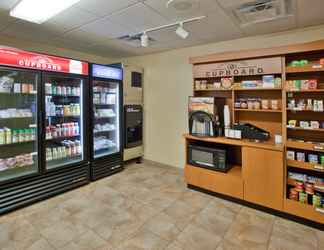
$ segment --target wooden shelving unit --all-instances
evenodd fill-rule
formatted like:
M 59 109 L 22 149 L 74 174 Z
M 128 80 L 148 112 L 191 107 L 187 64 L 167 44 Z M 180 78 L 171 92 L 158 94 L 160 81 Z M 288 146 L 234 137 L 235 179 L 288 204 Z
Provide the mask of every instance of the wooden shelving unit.
M 311 62 L 307 65 L 294 67 L 288 66 L 285 68 L 286 75 L 285 76 L 287 80 L 299 80 L 316 79 L 318 83 L 316 89 L 286 90 L 287 107 L 289 99 L 295 99 L 296 101 L 303 99 L 324 100 L 323 96 L 324 90 L 323 81 L 324 83 L 324 65 L 318 67 L 320 58 L 324 58 L 324 50 L 314 53 L 298 53 L 286 56 L 286 64 L 289 65 L 290 62 L 294 60 L 307 60 Z M 324 151 L 324 145 L 319 144 L 324 142 L 324 128 L 312 129 L 306 129 L 299 127 L 287 127 L 287 138 L 289 139 L 286 143 L 287 150 L 292 150 L 296 152 L 303 152 L 306 154 L 317 154 L 319 157 Z M 287 186 L 284 204 L 284 210 L 289 213 L 315 221 L 320 223 L 324 223 L 324 214 L 317 212 L 315 207 L 310 204 L 305 204 L 292 200 L 288 199 L 289 195 L 289 190 L 295 186 L 295 181 L 291 179 L 287 178 L 286 182 Z M 287 159 L 286 164 L 286 171 L 297 173 L 301 173 L 320 178 L 324 178 L 324 166 L 320 162 L 316 164 Z M 322 122 L 321 117 L 324 112 L 318 112 L 311 110 L 298 110 L 286 108 L 287 112 L 287 120 L 295 120 L 299 121 L 303 120 L 307 121 L 312 120 Z M 320 192 L 322 191 L 316 190 L 314 192 Z
M 289 99 L 293 98 L 297 100 L 303 99 L 324 100 L 324 64 L 319 68 L 319 61 L 324 58 L 324 40 L 316 42 L 265 49 L 228 52 L 190 58 L 190 62 L 193 66 L 193 83 L 194 95 L 198 97 L 205 97 L 209 96 L 226 98 L 226 103 L 230 108 L 232 114 L 230 122 L 247 122 L 270 132 L 271 138 L 269 142 L 255 143 L 244 140 L 237 140 L 225 138 L 195 138 L 189 135 L 184 136 L 187 143 L 192 140 L 197 140 L 210 143 L 232 145 L 242 148 L 241 162 L 227 174 L 199 168 L 187 165 L 185 170 L 187 183 L 209 190 L 238 198 L 263 206 L 281 211 L 319 223 L 324 223 L 324 214 L 318 211 L 311 205 L 289 200 L 289 189 L 294 187 L 295 181 L 288 178 L 288 171 L 295 171 L 312 176 L 324 178 L 324 172 L 319 165 L 293 160 L 285 160 L 287 150 L 293 150 L 299 152 L 311 153 L 320 155 L 324 154 L 324 128 L 315 129 L 287 128 L 288 120 L 309 121 L 316 121 L 324 122 L 323 112 L 316 112 L 312 110 L 295 110 L 287 108 Z M 260 81 L 264 75 L 273 75 L 282 79 L 281 87 L 273 88 L 244 88 L 239 85 L 242 81 Z M 265 109 L 243 109 L 237 104 L 249 99 L 260 100 L 278 100 L 279 110 Z M 220 82 L 222 77 L 233 77 L 234 83 L 232 89 L 217 89 L 195 90 L 195 80 L 205 80 L 209 85 Z M 301 80 L 313 80 L 317 79 L 317 88 L 305 90 L 287 90 L 286 81 Z M 311 63 L 304 66 L 290 66 L 294 60 L 306 60 Z M 274 145 L 274 135 L 282 135 L 282 145 Z M 218 187 L 217 182 L 221 183 Z

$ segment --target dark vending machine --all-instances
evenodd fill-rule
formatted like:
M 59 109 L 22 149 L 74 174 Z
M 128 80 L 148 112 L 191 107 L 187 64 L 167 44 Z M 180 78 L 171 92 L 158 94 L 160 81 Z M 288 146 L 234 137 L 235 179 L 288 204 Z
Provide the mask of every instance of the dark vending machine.
M 87 129 L 88 112 L 87 108 L 88 96 L 87 82 L 88 76 L 88 63 L 70 59 L 39 54 L 8 47 L 0 46 L 0 193 L 0 214 L 88 183 L 90 179 L 88 145 L 86 133 Z
M 91 117 L 91 177 L 93 181 L 103 177 L 113 174 L 123 169 L 122 158 L 122 106 L 122 83 L 123 73 L 121 68 L 106 66 L 104 65 L 92 64 L 91 69 L 92 76 L 91 83 L 90 99 L 92 100 Z

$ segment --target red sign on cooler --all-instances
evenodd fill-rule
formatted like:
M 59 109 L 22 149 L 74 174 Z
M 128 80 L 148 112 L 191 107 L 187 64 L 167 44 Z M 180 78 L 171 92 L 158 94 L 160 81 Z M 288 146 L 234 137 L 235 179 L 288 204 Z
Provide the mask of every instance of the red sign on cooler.
M 0 65 L 12 66 L 24 68 L 35 69 L 47 71 L 78 74 L 88 75 L 88 63 L 80 61 L 64 58 L 52 56 L 44 55 L 36 53 L 26 51 L 4 46 L 0 46 Z

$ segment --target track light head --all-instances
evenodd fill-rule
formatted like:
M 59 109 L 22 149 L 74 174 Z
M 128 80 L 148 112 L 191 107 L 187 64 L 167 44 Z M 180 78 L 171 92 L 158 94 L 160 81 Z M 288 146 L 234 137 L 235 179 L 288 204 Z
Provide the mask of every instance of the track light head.
M 181 22 L 176 30 L 176 34 L 183 39 L 185 39 L 189 36 L 189 32 L 184 29 L 183 27 L 183 23 Z
M 149 43 L 149 38 L 147 34 L 145 33 L 147 32 L 143 32 L 143 33 L 140 38 L 141 40 L 141 46 L 144 47 L 148 47 Z

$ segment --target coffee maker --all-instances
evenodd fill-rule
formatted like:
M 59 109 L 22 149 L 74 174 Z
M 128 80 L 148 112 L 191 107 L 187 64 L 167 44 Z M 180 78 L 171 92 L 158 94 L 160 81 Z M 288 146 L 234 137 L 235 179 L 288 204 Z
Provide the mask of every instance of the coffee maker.
M 189 134 L 196 136 L 204 136 L 208 137 L 213 136 L 222 136 L 224 128 L 224 112 L 225 98 L 209 97 L 189 97 L 189 103 L 188 107 L 189 115 Z

